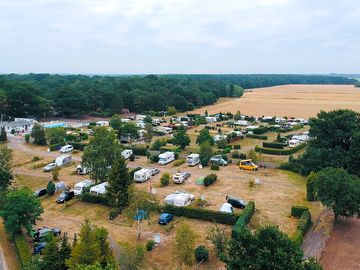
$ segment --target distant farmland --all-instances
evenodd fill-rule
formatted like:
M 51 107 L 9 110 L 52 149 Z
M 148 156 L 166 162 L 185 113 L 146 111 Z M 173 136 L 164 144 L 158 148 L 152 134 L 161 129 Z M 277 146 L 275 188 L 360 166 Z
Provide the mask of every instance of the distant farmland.
M 246 91 L 242 97 L 234 99 L 228 98 L 222 98 L 214 105 L 202 107 L 193 111 L 196 113 L 203 113 L 207 110 L 209 114 L 221 112 L 231 112 L 235 113 L 238 109 L 243 114 L 258 116 L 292 116 L 300 118 L 306 118 L 314 116 L 321 110 L 329 111 L 330 110 L 343 108 L 350 109 L 360 112 L 360 88 L 357 88 L 352 85 L 285 85 L 263 88 L 257 88 Z

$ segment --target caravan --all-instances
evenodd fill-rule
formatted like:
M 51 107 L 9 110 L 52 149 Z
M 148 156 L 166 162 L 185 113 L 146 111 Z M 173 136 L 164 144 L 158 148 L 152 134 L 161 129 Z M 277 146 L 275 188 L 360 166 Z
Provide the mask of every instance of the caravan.
M 142 169 L 140 170 L 135 172 L 134 175 L 134 181 L 137 182 L 144 182 L 148 180 L 152 177 L 152 170 L 150 169 Z
M 195 153 L 191 154 L 186 157 L 186 164 L 189 166 L 194 166 L 200 163 L 200 155 Z
M 124 149 L 126 150 L 123 150 L 121 154 L 124 159 L 129 159 L 132 154 L 133 154 L 133 150 L 129 149 Z
M 108 185 L 108 182 L 104 182 L 102 183 L 97 185 L 90 188 L 90 193 L 96 195 L 104 195 L 106 193 L 106 189 Z
M 296 139 L 291 139 L 291 141 L 290 139 L 288 143 L 289 147 L 289 148 L 293 148 L 301 144 L 301 141 Z
M 175 160 L 175 153 L 173 152 L 166 152 L 164 153 L 163 153 L 158 156 L 159 158 L 158 164 L 160 165 L 164 165 L 169 163 Z
M 91 186 L 93 184 L 92 180 L 84 180 L 80 182 L 79 182 L 74 185 L 74 191 L 75 195 L 81 195 L 84 191 L 85 188 Z
M 72 159 L 71 155 L 64 155 L 57 157 L 55 160 L 55 162 L 56 166 L 61 167 L 66 165 L 70 163 L 71 163 Z

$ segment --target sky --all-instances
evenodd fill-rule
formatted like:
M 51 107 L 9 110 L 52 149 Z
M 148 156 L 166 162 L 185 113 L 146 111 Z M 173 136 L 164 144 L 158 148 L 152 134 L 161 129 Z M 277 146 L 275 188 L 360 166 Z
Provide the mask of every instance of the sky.
M 159 0 L 0 0 L 0 73 L 65 73 L 88 74 L 122 74 L 217 73 L 225 74 L 254 73 L 303 73 L 307 74 L 346 73 L 360 73 L 360 0 Z

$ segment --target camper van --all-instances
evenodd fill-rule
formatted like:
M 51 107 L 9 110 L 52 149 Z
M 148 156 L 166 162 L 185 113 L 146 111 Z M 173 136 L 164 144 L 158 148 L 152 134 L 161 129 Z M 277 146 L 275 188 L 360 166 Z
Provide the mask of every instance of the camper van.
M 75 195 L 81 195 L 86 187 L 88 187 L 92 185 L 93 184 L 92 180 L 84 180 L 80 182 L 79 182 L 74 185 L 74 191 Z
M 216 122 L 217 120 L 217 118 L 212 116 L 209 116 L 205 117 L 206 122 L 209 123 Z
M 235 122 L 234 125 L 244 126 L 248 126 L 249 122 L 246 120 L 239 120 Z
M 197 154 L 193 153 L 195 154 L 191 154 L 186 157 L 186 164 L 189 166 L 194 166 L 200 163 L 200 156 L 201 155 Z
M 169 134 L 173 132 L 173 129 L 170 127 L 158 126 L 154 128 L 154 131 L 166 134 Z
M 133 154 L 133 150 L 129 149 L 126 149 L 122 151 L 121 155 L 122 155 L 124 159 L 129 159 L 132 154 Z
M 139 128 L 140 128 L 144 129 L 146 126 L 145 122 L 139 121 L 135 123 L 137 124 L 135 125 Z
M 163 153 L 158 156 L 159 158 L 158 164 L 160 165 L 164 165 L 169 163 L 175 160 L 175 153 L 173 152 L 166 152 L 164 153 Z
M 108 186 L 108 182 L 104 182 L 102 183 L 97 185 L 90 188 L 90 193 L 96 195 L 104 195 L 106 192 L 106 187 Z
M 293 139 L 289 140 L 288 144 L 290 148 L 293 148 L 301 144 L 301 141 L 296 139 Z
M 161 122 L 161 120 L 159 119 L 152 119 L 152 125 L 155 126 L 159 126 Z
M 107 121 L 97 121 L 96 124 L 96 126 L 102 126 L 100 127 L 109 126 L 109 122 Z
M 142 122 L 146 117 L 146 115 L 137 115 L 135 119 L 137 121 L 141 121 Z
M 64 155 L 57 157 L 55 160 L 56 167 L 57 166 L 59 167 L 64 166 L 68 164 L 71 163 L 72 159 L 71 155 Z
M 142 169 L 134 173 L 134 181 L 137 182 L 144 182 L 148 180 L 152 177 L 152 170 L 150 169 Z

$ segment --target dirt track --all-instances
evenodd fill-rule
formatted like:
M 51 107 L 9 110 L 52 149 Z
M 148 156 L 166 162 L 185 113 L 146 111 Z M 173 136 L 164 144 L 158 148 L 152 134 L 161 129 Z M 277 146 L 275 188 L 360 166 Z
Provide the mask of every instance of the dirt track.
M 286 85 L 282 86 L 277 86 L 273 87 L 252 89 L 248 91 L 240 98 L 221 98 L 217 104 L 203 107 L 192 111 L 194 113 L 203 113 L 207 110 L 211 114 L 221 112 L 230 112 L 234 113 L 239 110 L 243 114 L 258 116 L 285 116 L 303 118 L 314 117 L 321 110 L 329 111 L 330 110 L 342 108 L 352 109 L 356 111 L 360 111 L 360 88 L 356 88 L 351 85 Z

